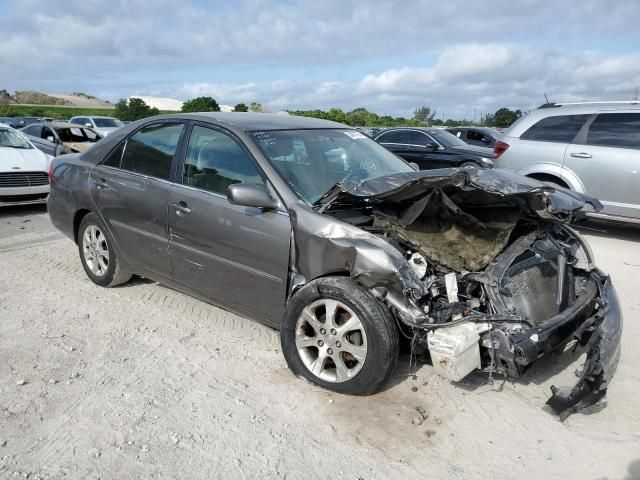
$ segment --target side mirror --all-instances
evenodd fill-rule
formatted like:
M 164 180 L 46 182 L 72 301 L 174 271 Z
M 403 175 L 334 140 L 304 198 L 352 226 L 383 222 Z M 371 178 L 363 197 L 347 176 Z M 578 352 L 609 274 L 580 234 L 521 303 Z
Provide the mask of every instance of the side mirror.
M 232 184 L 227 189 L 227 200 L 232 204 L 243 206 L 261 208 L 270 210 L 278 208 L 278 203 L 269 193 L 263 185 L 253 184 Z
M 419 171 L 420 169 L 419 165 L 417 163 L 413 162 L 409 162 L 409 165 L 413 167 L 416 171 Z
M 55 143 L 55 138 L 52 136 L 47 136 L 46 139 L 48 141 Z
M 425 147 L 429 150 L 436 150 L 440 147 L 435 143 L 430 142 L 425 145 Z
M 85 127 L 89 127 L 92 128 L 93 126 L 90 122 L 86 122 L 84 125 Z

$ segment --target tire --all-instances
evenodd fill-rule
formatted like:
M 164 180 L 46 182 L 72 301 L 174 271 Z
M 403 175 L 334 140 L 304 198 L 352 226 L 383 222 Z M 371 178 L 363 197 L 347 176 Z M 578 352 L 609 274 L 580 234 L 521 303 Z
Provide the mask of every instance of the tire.
M 121 268 L 120 262 L 116 255 L 113 245 L 113 241 L 109 233 L 102 223 L 94 213 L 89 213 L 83 217 L 78 230 L 78 248 L 81 262 L 86 274 L 93 283 L 105 287 L 112 287 L 126 283 L 131 279 L 132 275 Z
M 459 168 L 482 168 L 480 164 L 470 161 L 466 161 L 461 164 Z
M 282 350 L 289 367 L 295 375 L 325 388 L 339 393 L 353 395 L 367 395 L 377 392 L 390 375 L 398 362 L 399 342 L 397 327 L 388 309 L 354 281 L 349 278 L 335 277 L 325 277 L 311 282 L 296 293 L 287 305 L 281 327 L 281 340 Z M 327 318 L 327 312 L 336 311 L 333 323 Z

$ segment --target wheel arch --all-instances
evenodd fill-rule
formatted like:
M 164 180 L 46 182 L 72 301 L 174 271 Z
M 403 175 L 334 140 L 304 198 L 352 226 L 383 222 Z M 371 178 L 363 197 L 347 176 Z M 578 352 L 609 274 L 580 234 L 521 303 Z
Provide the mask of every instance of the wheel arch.
M 79 227 L 83 219 L 87 214 L 92 213 L 92 211 L 86 208 L 81 208 L 75 212 L 73 219 L 73 238 L 76 244 L 78 243 L 78 233 Z
M 557 183 L 563 183 L 571 190 L 581 193 L 586 193 L 584 186 L 576 174 L 570 170 L 558 164 L 538 163 L 529 165 L 518 172 L 530 178 L 534 178 L 542 176 L 553 177 L 560 181 Z

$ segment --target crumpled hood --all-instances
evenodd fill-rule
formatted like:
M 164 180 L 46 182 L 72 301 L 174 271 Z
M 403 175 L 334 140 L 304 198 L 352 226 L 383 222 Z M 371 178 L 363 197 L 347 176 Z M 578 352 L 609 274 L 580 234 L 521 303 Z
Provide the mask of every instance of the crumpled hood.
M 0 172 L 33 171 L 48 171 L 48 162 L 46 157 L 39 149 L 22 149 L 6 147 L 0 147 Z
M 530 211 L 529 213 L 544 218 L 564 221 L 585 207 L 598 211 L 602 209 L 602 204 L 595 198 L 559 187 L 552 187 L 520 174 L 503 169 L 439 169 L 399 173 L 381 176 L 357 182 L 345 182 L 338 184 L 317 202 L 325 210 L 331 203 L 358 203 L 362 202 L 372 205 L 384 202 L 402 202 L 423 197 L 431 192 L 438 190 L 450 192 L 480 190 L 493 196 L 511 197 Z

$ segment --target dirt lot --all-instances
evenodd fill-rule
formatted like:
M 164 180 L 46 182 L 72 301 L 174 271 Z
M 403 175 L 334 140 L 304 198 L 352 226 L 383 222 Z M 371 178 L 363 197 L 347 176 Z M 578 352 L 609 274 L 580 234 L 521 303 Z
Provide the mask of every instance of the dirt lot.
M 330 393 L 292 377 L 281 356 L 277 332 L 143 279 L 117 289 L 102 289 L 91 284 L 82 270 L 75 245 L 52 229 L 44 207 L 0 208 L 0 478 L 286 478 L 377 479 L 396 478 L 529 478 L 636 479 L 640 477 L 640 330 L 637 318 L 640 307 L 640 230 L 605 227 L 609 232 L 585 230 L 601 267 L 612 275 L 621 299 L 626 322 L 620 366 L 610 390 L 606 409 L 572 416 L 563 424 L 542 409 L 552 383 L 570 382 L 582 359 L 570 355 L 549 357 L 516 383 L 497 381 L 491 386 L 481 373 L 456 386 L 434 375 L 431 366 L 419 362 L 415 380 L 405 359 L 384 392 L 365 398 L 353 398 Z M 424 422 L 416 407 L 426 412 Z

